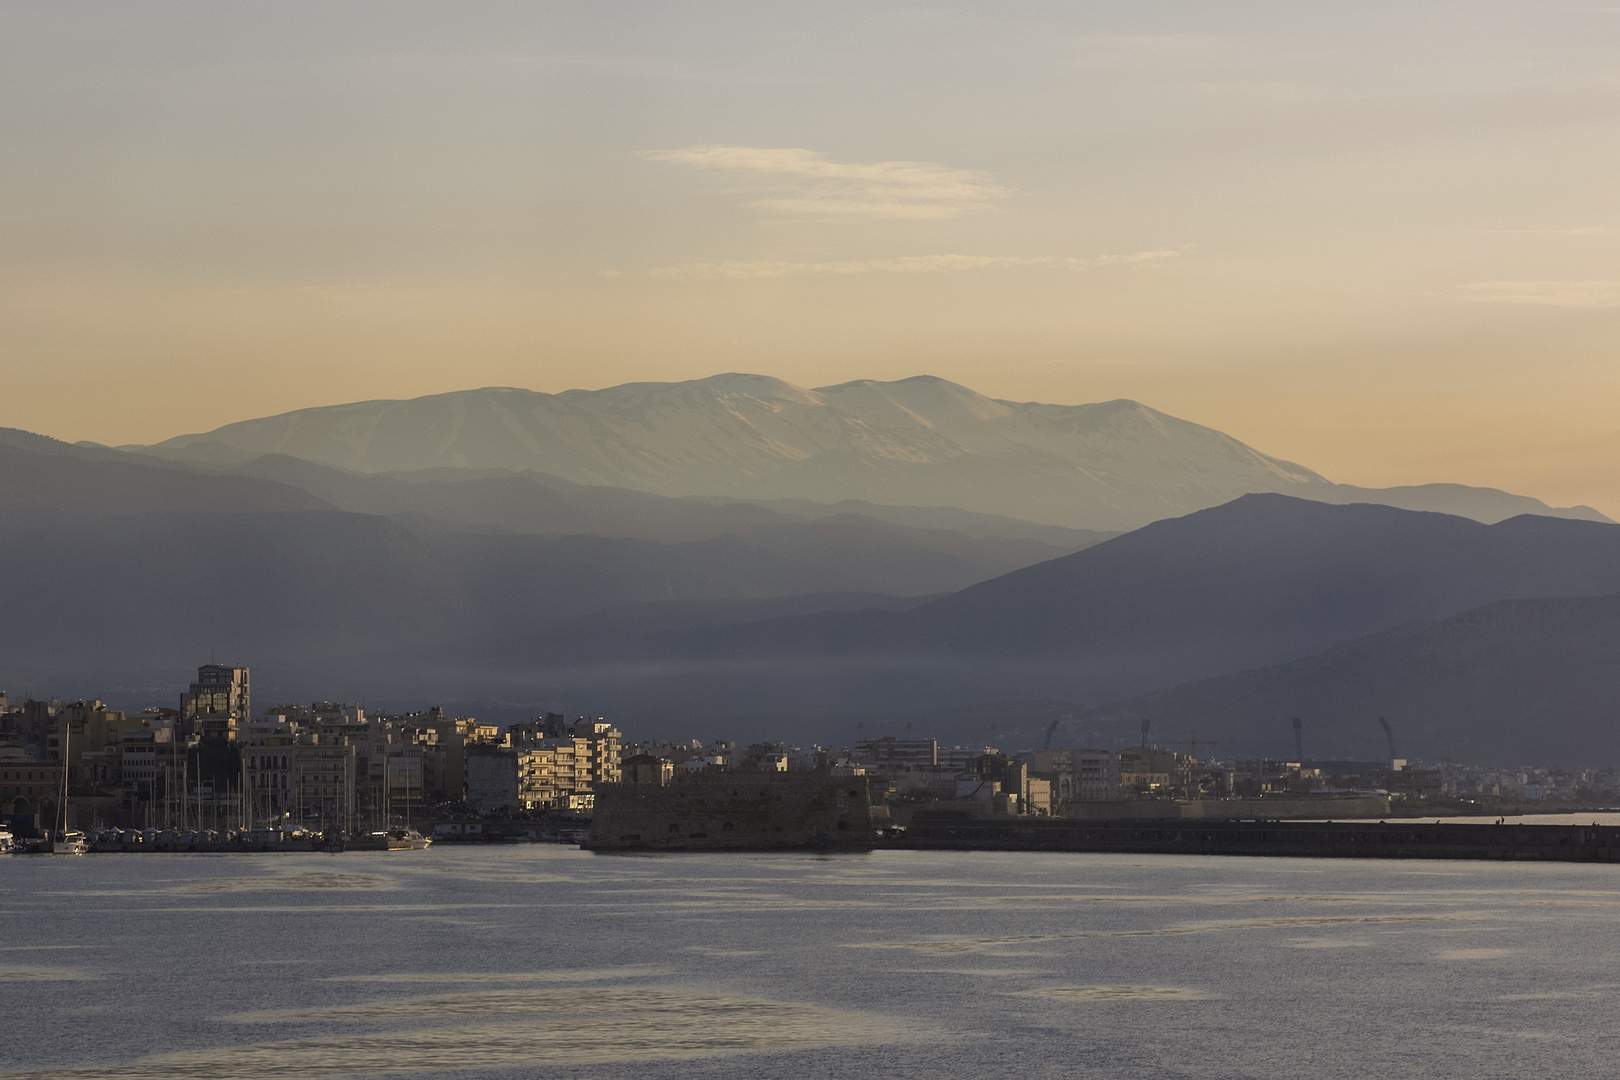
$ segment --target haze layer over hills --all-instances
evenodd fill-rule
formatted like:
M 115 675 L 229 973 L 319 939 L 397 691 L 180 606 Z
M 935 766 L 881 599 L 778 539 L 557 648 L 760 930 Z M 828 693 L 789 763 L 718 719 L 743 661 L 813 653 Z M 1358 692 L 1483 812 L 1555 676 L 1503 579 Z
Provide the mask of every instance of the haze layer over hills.
M 997 401 L 941 379 L 923 376 L 892 382 L 860 381 L 808 390 L 763 375 L 729 374 L 683 383 L 646 383 L 554 394 L 492 387 L 401 401 L 372 401 L 295 411 L 133 449 L 198 465 L 235 466 L 267 454 L 287 455 L 366 474 L 439 468 L 533 470 L 580 484 L 630 488 L 671 496 L 723 496 L 748 499 L 866 500 L 874 503 L 950 507 L 1082 529 L 1118 531 L 1223 503 L 1249 492 L 1280 492 L 1332 502 L 1389 502 L 1415 509 L 1436 509 L 1493 521 L 1527 511 L 1604 520 L 1587 507 L 1556 511 L 1535 500 L 1455 485 L 1395 489 L 1390 493 L 1335 485 L 1306 468 L 1265 455 L 1219 432 L 1125 400 L 1075 406 Z
M 1273 713 L 1345 719 L 1423 709 L 1432 722 L 1417 751 L 1512 755 L 1540 746 L 1608 753 L 1601 684 L 1555 662 L 1514 666 L 1515 622 L 1452 664 L 1432 662 L 1435 636 L 1480 605 L 1620 595 L 1620 527 L 1585 508 L 1556 511 L 1532 499 L 1454 484 L 1374 490 L 1338 485 L 1209 430 L 1125 401 L 1074 407 L 998 402 L 934 378 L 806 390 L 751 375 L 553 395 L 498 389 L 310 410 L 122 451 L 0 430 L 0 686 L 115 698 L 170 686 L 206 655 L 246 661 L 270 697 L 345 696 L 414 707 L 428 700 L 503 721 L 555 710 L 606 713 L 648 734 L 847 741 L 860 721 L 890 731 L 906 720 L 948 740 L 981 741 L 1070 717 L 1069 733 L 1108 741 L 1130 731 L 1143 711 L 1245 753 L 1276 752 Z M 1548 630 L 1604 641 L 1620 608 L 1597 603 Z M 1512 670 L 1519 680 L 1488 701 L 1459 688 Z M 1129 533 L 1068 527 L 1077 522 L 1139 525 Z
M 1186 517 L 1164 521 L 1071 555 L 1020 570 L 904 611 L 825 612 L 753 623 L 633 636 L 583 635 L 556 643 L 536 639 L 523 647 L 572 679 L 594 682 L 603 694 L 693 695 L 703 686 L 717 708 L 742 709 L 747 701 L 788 701 L 834 713 L 845 702 L 864 702 L 876 713 L 925 713 L 965 700 L 1109 701 L 1203 677 L 1304 657 L 1341 641 L 1416 620 L 1443 618 L 1508 597 L 1592 596 L 1620 592 L 1620 525 L 1521 516 L 1489 527 L 1466 519 L 1369 505 L 1336 507 L 1274 495 L 1256 495 Z M 1106 715 L 1118 717 L 1155 716 L 1131 706 Z M 1203 734 L 1218 735 L 1221 724 L 1192 721 Z
M 1250 705 L 1325 716 L 1330 697 L 1349 715 L 1375 707 L 1385 687 L 1400 690 L 1378 711 L 1396 714 L 1441 692 L 1424 681 L 1423 637 L 1387 628 L 1446 619 L 1495 600 L 1620 594 L 1620 525 L 1528 516 L 1488 525 L 1454 516 L 1256 494 L 1107 540 L 1026 524 L 1081 549 L 1070 555 L 1034 539 L 914 528 L 844 511 L 813 519 L 746 504 L 690 502 L 622 489 L 584 487 L 530 473 L 428 472 L 410 478 L 358 475 L 284 457 L 266 457 L 224 474 L 9 434 L 0 448 L 0 500 L 18 513 L 0 514 L 0 589 L 9 604 L 0 644 L 11 686 L 76 686 L 85 694 L 161 684 L 205 654 L 252 658 L 267 693 L 451 702 L 494 716 L 582 704 L 653 732 L 718 731 L 733 737 L 848 738 L 854 722 L 919 721 L 944 738 L 989 739 L 985 717 L 1000 717 L 1003 731 L 1034 716 L 1073 717 L 1111 737 L 1145 714 L 1260 753 L 1275 736 Z M 1351 680 L 1252 686 L 1244 678 L 1087 713 L 1082 705 L 1151 693 L 1228 672 L 1294 662 L 1347 640 L 1382 632 L 1385 674 L 1344 693 Z M 1589 704 L 1576 719 L 1555 717 L 1531 731 L 1512 710 L 1472 728 L 1440 724 L 1434 746 L 1452 737 L 1484 755 L 1538 745 L 1606 748 Z M 1519 667 L 1526 685 L 1554 701 L 1568 671 Z M 1018 530 L 1019 523 L 957 513 L 966 528 Z M 588 525 L 596 534 L 555 535 L 541 527 L 556 520 Z M 1620 614 L 1598 605 L 1588 622 Z
M 1620 594 L 1597 597 L 1500 601 L 1442 620 L 1407 623 L 1288 663 L 1192 683 L 1089 710 L 1076 716 L 1077 728 L 1150 716 L 1157 731 L 1180 733 L 1194 729 L 1257 753 L 1292 757 L 1290 719 L 1304 717 L 1306 755 L 1317 758 L 1380 758 L 1383 754 L 1378 715 L 1394 722 L 1402 754 L 1434 761 L 1615 765 L 1620 754 Z
M 397 552 L 389 536 L 430 561 L 415 571 L 397 566 L 398 591 L 429 596 L 464 588 L 473 570 L 490 579 L 491 598 L 502 596 L 501 576 L 529 584 L 530 621 L 544 625 L 624 602 L 685 599 L 761 599 L 825 592 L 912 596 L 936 594 L 1086 546 L 1108 536 L 963 514 L 981 534 L 912 527 L 845 510 L 812 519 L 746 504 L 692 502 L 621 489 L 584 487 L 534 473 L 418 475 L 408 479 L 350 474 L 290 458 L 268 456 L 223 475 L 176 469 L 154 459 L 0 431 L 0 539 L 38 545 L 35 557 L 14 551 L 10 566 L 34 584 L 56 577 L 51 551 L 82 551 L 87 561 L 60 583 L 61 596 L 105 609 L 123 598 L 153 591 L 162 566 L 191 562 L 199 578 L 230 582 L 237 592 L 275 576 L 243 553 L 256 550 L 288 576 L 282 595 L 346 595 L 348 571 L 363 579 Z M 132 564 L 125 551 L 146 541 L 159 547 Z M 366 537 L 380 544 L 375 560 L 367 562 Z M 107 564 L 123 568 L 111 578 L 99 568 Z

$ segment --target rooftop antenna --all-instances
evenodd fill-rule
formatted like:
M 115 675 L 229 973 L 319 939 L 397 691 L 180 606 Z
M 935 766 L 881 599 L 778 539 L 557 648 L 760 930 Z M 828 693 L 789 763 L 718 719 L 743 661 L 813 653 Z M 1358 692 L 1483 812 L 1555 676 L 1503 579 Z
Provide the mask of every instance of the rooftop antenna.
M 1296 753 L 1296 759 L 1303 765 L 1304 759 L 1302 744 L 1302 720 L 1296 717 L 1292 719 L 1292 723 Z
M 1145 749 L 1148 745 L 1148 740 L 1151 727 L 1151 719 L 1147 718 L 1143 718 L 1140 723 L 1141 725 L 1141 746 Z

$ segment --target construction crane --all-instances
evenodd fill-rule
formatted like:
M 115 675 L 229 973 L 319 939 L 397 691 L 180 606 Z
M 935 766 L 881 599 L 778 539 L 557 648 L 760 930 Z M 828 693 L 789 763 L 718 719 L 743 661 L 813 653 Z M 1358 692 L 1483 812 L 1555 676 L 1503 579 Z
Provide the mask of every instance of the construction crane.
M 1214 747 L 1218 745 L 1217 741 L 1212 739 L 1200 740 L 1196 737 L 1196 731 L 1189 731 L 1189 739 L 1183 740 L 1169 740 L 1168 745 L 1176 746 L 1185 745 L 1189 746 L 1190 756 L 1197 760 L 1197 750 L 1199 746 Z
M 1304 762 L 1302 742 L 1302 720 L 1296 717 L 1292 719 L 1292 723 L 1296 753 L 1296 758 L 1300 763 Z
M 1386 735 L 1389 756 L 1392 768 L 1399 757 L 1391 726 L 1384 717 L 1380 716 L 1376 719 Z

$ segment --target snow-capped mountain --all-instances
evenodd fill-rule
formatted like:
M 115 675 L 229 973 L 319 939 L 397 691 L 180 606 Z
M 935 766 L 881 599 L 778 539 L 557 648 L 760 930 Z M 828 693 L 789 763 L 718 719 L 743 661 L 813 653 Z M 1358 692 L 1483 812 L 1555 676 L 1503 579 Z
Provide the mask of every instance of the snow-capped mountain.
M 1280 492 L 1333 502 L 1384 501 L 1375 491 L 1342 490 L 1307 468 L 1267 456 L 1216 430 L 1181 420 L 1128 399 L 1073 406 L 1002 401 L 927 375 L 893 382 L 859 381 L 808 390 L 764 375 L 726 374 L 681 383 L 641 383 L 552 394 L 509 388 L 487 388 L 402 400 L 382 400 L 308 409 L 233 424 L 139 449 L 163 457 L 225 466 L 274 452 L 359 472 L 399 472 L 434 468 L 534 470 L 578 483 L 633 488 L 663 495 L 837 501 L 848 499 L 913 506 L 946 506 L 1078 528 L 1125 529 L 1219 504 L 1250 492 Z M 1493 520 L 1524 512 L 1549 513 L 1545 504 L 1492 491 L 1449 487 L 1448 511 Z M 1400 505 L 1427 509 L 1422 488 L 1402 490 Z M 1582 508 L 1561 515 L 1602 518 Z

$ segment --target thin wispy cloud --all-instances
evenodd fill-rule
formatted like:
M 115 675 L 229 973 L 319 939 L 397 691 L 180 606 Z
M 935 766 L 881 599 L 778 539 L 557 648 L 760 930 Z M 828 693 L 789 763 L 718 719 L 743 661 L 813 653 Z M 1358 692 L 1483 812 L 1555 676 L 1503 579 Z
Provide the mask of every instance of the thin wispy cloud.
M 899 257 L 886 259 L 818 262 L 760 261 L 698 262 L 653 268 L 649 274 L 661 278 L 752 279 L 807 275 L 835 276 L 839 275 L 940 273 L 1018 268 L 1050 268 L 1078 270 L 1110 265 L 1139 265 L 1181 257 L 1181 250 L 1165 249 L 1138 252 L 1126 255 L 1102 255 L 1083 258 L 1056 256 L 993 256 L 950 254 Z
M 1567 281 L 1545 280 L 1500 280 L 1471 283 L 1459 287 L 1466 299 L 1479 303 L 1549 306 L 1572 308 L 1620 308 L 1620 280 L 1583 280 Z
M 768 212 L 799 215 L 917 219 L 953 218 L 971 209 L 985 207 L 1006 196 L 1008 190 L 983 173 L 927 162 L 905 161 L 841 162 L 809 149 L 710 145 L 649 152 L 643 155 L 652 160 L 724 171 L 754 177 L 756 186 L 748 205 Z
M 1613 226 L 1593 226 L 1555 229 L 1551 228 L 1527 229 L 1492 229 L 1470 230 L 1471 235 L 1534 235 L 1567 236 L 1612 235 L 1620 231 Z

